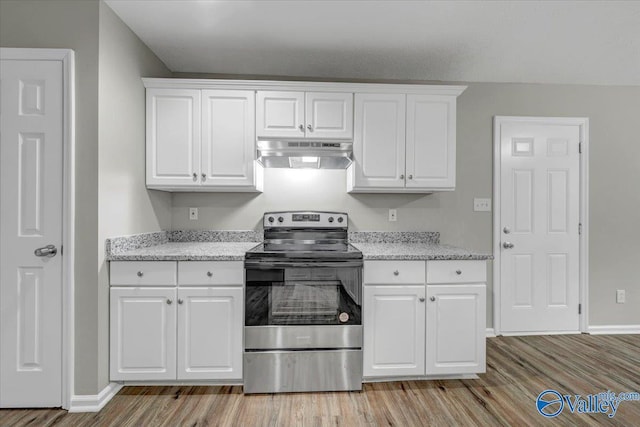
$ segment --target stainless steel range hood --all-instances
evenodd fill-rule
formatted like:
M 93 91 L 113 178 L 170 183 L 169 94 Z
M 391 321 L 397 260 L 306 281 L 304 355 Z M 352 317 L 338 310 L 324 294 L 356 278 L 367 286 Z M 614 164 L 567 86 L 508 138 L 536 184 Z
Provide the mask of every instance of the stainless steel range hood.
M 265 168 L 306 168 L 329 169 L 345 169 L 351 164 L 352 158 L 352 147 L 353 143 L 350 141 L 313 141 L 309 140 L 297 141 L 275 140 L 257 140 L 257 159 Z

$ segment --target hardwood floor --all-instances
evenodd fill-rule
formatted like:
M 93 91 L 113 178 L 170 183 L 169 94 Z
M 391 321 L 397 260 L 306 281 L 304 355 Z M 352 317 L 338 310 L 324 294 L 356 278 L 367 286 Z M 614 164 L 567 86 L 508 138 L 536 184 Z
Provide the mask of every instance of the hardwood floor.
M 0 426 L 203 426 L 207 425 L 260 426 L 389 425 L 398 426 L 443 425 L 519 426 L 536 425 L 607 425 L 640 426 L 640 401 L 622 402 L 612 419 L 603 414 L 572 414 L 566 407 L 555 419 L 545 419 L 537 412 L 535 402 L 539 393 L 547 389 L 554 389 L 564 394 L 595 394 L 609 390 L 616 392 L 640 392 L 640 335 L 593 336 L 587 335 L 562 336 L 512 337 L 489 338 L 487 342 L 487 373 L 476 380 L 412 381 L 365 384 L 363 392 L 256 395 L 243 396 L 241 387 L 124 387 L 100 413 L 70 414 L 62 410 L 0 410 Z

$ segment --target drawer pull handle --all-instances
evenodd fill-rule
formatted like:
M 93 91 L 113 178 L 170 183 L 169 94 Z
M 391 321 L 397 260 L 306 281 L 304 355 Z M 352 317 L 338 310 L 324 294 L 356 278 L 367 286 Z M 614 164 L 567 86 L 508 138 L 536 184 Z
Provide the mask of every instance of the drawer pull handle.
M 430 299 L 430 301 L 434 302 L 436 300 L 435 296 L 431 296 Z
M 462 273 L 463 272 L 459 269 L 457 269 L 456 272 L 457 275 L 461 275 Z
M 396 270 L 392 273 L 396 276 L 400 275 L 399 274 L 399 271 L 397 270 Z
M 173 301 L 171 299 L 167 299 L 166 303 L 169 305 L 171 305 Z
M 141 271 L 138 271 L 137 274 L 138 277 L 141 277 L 145 274 Z
M 208 277 L 212 277 L 213 275 L 214 274 L 210 271 L 208 271 L 207 274 Z

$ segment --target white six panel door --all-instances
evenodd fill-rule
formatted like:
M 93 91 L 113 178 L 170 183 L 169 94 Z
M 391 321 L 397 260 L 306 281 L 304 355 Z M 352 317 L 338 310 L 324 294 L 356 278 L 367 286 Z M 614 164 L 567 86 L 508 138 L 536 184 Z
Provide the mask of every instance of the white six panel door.
M 353 145 L 354 157 L 354 187 L 379 187 L 392 188 L 405 186 L 404 174 L 405 170 L 405 127 L 406 96 L 401 94 L 365 94 L 357 93 L 355 97 L 354 130 L 354 141 Z
M 249 91 L 203 90 L 202 95 L 202 136 L 201 181 L 203 186 L 252 186 L 254 182 L 255 132 L 255 92 Z
M 579 326 L 579 147 L 580 129 L 578 125 L 563 125 L 521 122 L 505 122 L 499 128 L 501 145 L 501 260 L 501 330 L 505 332 L 532 332 L 579 331 Z
M 52 407 L 61 406 L 62 357 L 62 261 L 60 253 L 52 257 L 36 257 L 33 250 L 53 243 L 60 252 L 62 239 L 63 167 L 63 74 L 62 61 L 22 61 L 2 60 L 0 67 L 1 88 L 0 145 L 0 224 L 0 302 L 1 306 L 0 335 L 0 407 Z
M 243 287 L 211 287 L 207 288 L 178 288 L 178 336 L 177 379 L 242 379 L 243 323 Z
M 151 88 L 147 89 L 146 124 L 147 141 L 146 148 L 147 161 L 146 182 L 148 186 L 159 185 L 167 186 L 174 185 L 193 185 L 200 180 L 200 167 L 201 97 L 200 90 L 184 89 L 169 89 Z

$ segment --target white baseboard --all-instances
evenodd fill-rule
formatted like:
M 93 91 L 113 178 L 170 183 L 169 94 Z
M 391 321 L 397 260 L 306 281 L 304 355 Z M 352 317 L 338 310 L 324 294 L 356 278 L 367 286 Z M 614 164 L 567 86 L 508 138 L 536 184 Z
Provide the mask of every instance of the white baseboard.
M 73 395 L 70 402 L 69 412 L 99 412 L 118 392 L 122 388 L 122 384 L 111 382 L 97 395 Z
M 496 337 L 495 331 L 494 328 L 486 328 L 486 336 L 487 338 Z
M 610 334 L 640 334 L 640 325 L 594 325 L 588 327 L 588 333 L 593 335 Z

